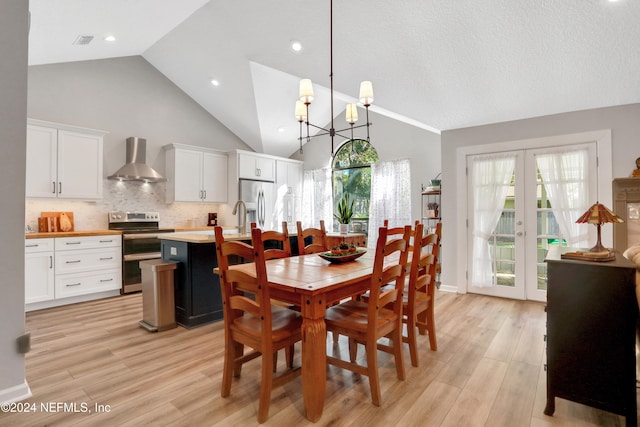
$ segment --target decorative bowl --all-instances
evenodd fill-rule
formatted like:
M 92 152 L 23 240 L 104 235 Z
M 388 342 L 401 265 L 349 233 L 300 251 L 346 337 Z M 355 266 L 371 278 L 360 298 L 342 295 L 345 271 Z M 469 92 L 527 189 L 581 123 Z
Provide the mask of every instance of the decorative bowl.
M 358 258 L 366 253 L 366 250 L 362 249 L 359 249 L 355 252 L 353 252 L 342 255 L 332 255 L 331 252 L 324 252 L 317 254 L 322 258 L 332 263 L 342 263 L 352 261 Z

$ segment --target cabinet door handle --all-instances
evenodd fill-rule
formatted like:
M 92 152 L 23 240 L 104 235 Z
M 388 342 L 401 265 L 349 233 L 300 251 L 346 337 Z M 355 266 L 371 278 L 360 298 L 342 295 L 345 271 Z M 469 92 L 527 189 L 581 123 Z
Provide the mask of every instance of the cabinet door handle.
M 111 240 L 101 240 L 98 242 L 103 243 L 109 243 L 113 242 L 112 238 Z
M 67 242 L 64 244 L 69 245 L 78 245 L 82 243 L 80 241 L 76 241 L 74 242 Z
M 101 257 L 98 259 L 103 260 L 110 260 L 114 258 L 112 257 Z
M 111 279 L 100 279 L 100 282 L 103 283 L 113 281 L 113 278 L 109 278 Z
M 52 269 L 53 267 L 53 256 L 50 255 L 49 257 L 50 259 L 50 267 L 48 268 Z
M 28 248 L 34 247 L 38 247 L 40 245 L 38 244 L 28 244 L 24 246 Z
M 58 194 L 61 194 L 62 192 L 62 186 L 61 182 L 58 182 Z
M 55 194 L 56 192 L 56 184 L 54 180 L 52 183 L 52 194 Z
M 78 263 L 82 262 L 80 261 L 82 260 L 71 260 L 69 261 L 64 262 L 67 264 Z
M 81 285 L 81 282 L 77 282 L 79 283 L 67 284 L 66 287 L 70 287 L 79 286 Z
M 203 190 L 203 200 L 206 200 L 207 196 L 207 194 L 206 190 Z

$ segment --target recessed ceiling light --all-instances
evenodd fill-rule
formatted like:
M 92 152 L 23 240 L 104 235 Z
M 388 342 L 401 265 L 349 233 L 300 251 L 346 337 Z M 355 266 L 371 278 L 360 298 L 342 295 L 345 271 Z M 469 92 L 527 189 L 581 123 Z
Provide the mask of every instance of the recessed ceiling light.
M 104 38 L 105 41 L 112 42 L 116 40 L 115 36 L 111 35 L 109 35 Z
M 286 127 L 282 126 L 277 129 L 277 131 L 281 133 L 282 133 L 286 131 Z
M 212 85 L 217 87 L 220 84 L 218 80 L 214 79 L 213 79 L 210 81 Z
M 302 45 L 299 41 L 295 41 L 295 40 L 291 42 L 291 49 L 296 52 L 300 52 L 302 49 Z

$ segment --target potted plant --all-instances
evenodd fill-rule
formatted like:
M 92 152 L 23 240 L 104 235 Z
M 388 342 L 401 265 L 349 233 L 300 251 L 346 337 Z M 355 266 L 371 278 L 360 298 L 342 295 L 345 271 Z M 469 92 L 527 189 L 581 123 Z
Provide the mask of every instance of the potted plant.
M 354 200 L 350 200 L 348 193 L 344 195 L 337 205 L 337 213 L 333 215 L 338 221 L 340 225 L 339 230 L 341 234 L 346 234 L 348 231 L 348 225 L 353 215 Z

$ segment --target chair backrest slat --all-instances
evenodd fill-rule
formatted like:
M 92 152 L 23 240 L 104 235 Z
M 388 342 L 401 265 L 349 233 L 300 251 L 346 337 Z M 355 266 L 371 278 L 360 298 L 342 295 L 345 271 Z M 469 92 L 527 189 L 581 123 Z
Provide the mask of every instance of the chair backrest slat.
M 297 232 L 298 252 L 300 255 L 317 253 L 327 251 L 328 249 L 326 241 L 326 232 L 324 222 L 324 220 L 320 220 L 320 228 L 316 228 L 310 227 L 303 230 L 301 221 L 297 221 Z M 305 239 L 311 238 L 311 243 L 305 246 Z

